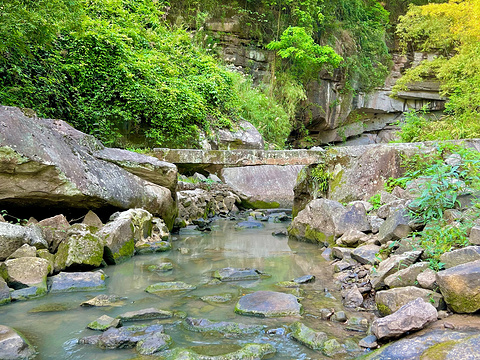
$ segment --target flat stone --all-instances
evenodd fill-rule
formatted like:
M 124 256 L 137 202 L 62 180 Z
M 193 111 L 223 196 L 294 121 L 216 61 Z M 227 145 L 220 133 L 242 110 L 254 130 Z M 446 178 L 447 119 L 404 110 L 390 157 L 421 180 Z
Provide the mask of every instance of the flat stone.
M 254 229 L 263 228 L 265 225 L 260 222 L 256 221 L 244 221 L 236 224 L 236 228 L 239 229 Z
M 377 292 L 375 298 L 379 312 L 383 315 L 390 315 L 409 302 L 418 298 L 424 299 L 422 300 L 430 303 L 438 310 L 444 308 L 444 301 L 442 295 L 433 291 L 412 286 L 406 286 L 408 287 L 403 287 L 380 291 Z
M 462 248 L 445 253 L 440 256 L 440 262 L 444 263 L 445 269 L 451 268 L 459 265 L 478 260 L 480 260 L 480 246 L 467 246 L 469 247 Z
M 349 247 L 354 247 L 360 242 L 365 239 L 366 234 L 362 232 L 355 229 L 349 229 L 335 242 L 339 245 L 343 245 Z
M 154 242 L 144 241 L 146 242 L 136 243 L 135 246 L 135 253 L 140 255 L 141 254 L 149 254 L 168 251 L 172 249 L 172 245 L 170 242 L 164 241 L 152 241 Z
M 293 282 L 300 284 L 311 283 L 315 282 L 315 276 L 313 275 L 306 275 L 293 279 Z
M 380 250 L 380 247 L 376 245 L 370 244 L 368 245 L 364 245 L 357 248 L 351 252 L 351 257 L 355 260 L 362 264 L 366 265 L 367 264 L 373 265 L 378 263 L 379 261 L 376 255 Z
M 98 318 L 94 321 L 88 324 L 87 327 L 88 328 L 92 330 L 105 331 L 113 327 L 113 328 L 117 328 L 121 326 L 121 322 L 120 319 L 115 319 L 107 315 L 102 315 L 102 316 Z
M 302 311 L 302 307 L 294 295 L 270 291 L 258 291 L 251 294 L 244 295 L 238 302 L 235 308 L 235 312 L 241 315 L 246 315 L 262 317 L 272 317 L 299 316 Z
M 138 342 L 136 346 L 136 351 L 141 355 L 151 355 L 169 348 L 173 341 L 169 335 L 162 333 L 155 333 L 143 339 Z
M 429 268 L 417 275 L 417 277 L 418 285 L 423 288 L 433 290 L 436 286 L 436 272 Z
M 119 315 L 116 317 L 123 322 L 144 320 L 161 319 L 171 318 L 174 316 L 174 312 L 153 308 L 144 309 L 140 310 L 127 312 Z
M 149 286 L 145 289 L 146 292 L 151 293 L 157 295 L 164 293 L 180 291 L 187 291 L 196 289 L 196 286 L 188 284 L 179 281 L 177 282 L 161 282 L 153 284 Z
M 101 294 L 87 301 L 81 303 L 80 306 L 89 307 L 111 307 L 109 306 L 117 307 L 125 305 L 125 300 L 128 298 L 114 295 L 111 295 Z
M 48 279 L 49 291 L 51 293 L 69 292 L 86 291 L 97 291 L 106 289 L 105 276 L 102 272 L 74 272 L 70 273 L 62 272 L 57 275 L 53 276 Z
M 14 329 L 4 325 L 0 325 L 0 359 L 11 360 L 26 360 L 35 358 L 36 353 L 35 349 L 23 335 L 19 332 Z
M 310 328 L 299 322 L 296 322 L 291 325 L 292 330 L 291 335 L 293 339 L 310 348 L 314 350 L 323 350 L 324 345 L 328 338 L 327 334 L 323 332 L 317 331 Z
M 359 346 L 363 347 L 364 348 L 375 348 L 378 346 L 377 339 L 375 335 L 369 335 L 359 341 Z
M 422 254 L 423 250 L 416 251 L 406 252 L 400 255 L 392 255 L 387 259 L 381 262 L 375 272 L 371 273 L 371 281 L 372 285 L 376 290 L 380 289 L 385 286 L 384 281 L 386 277 L 400 270 L 408 267 L 417 261 Z
M 213 273 L 213 278 L 217 278 L 223 282 L 236 281 L 252 280 L 256 280 L 260 278 L 260 273 L 258 270 L 249 268 L 232 268 L 228 267 L 223 269 L 218 270 Z
M 37 250 L 36 247 L 28 245 L 29 244 L 24 244 L 10 255 L 7 259 L 14 259 L 24 257 L 36 257 Z
M 434 306 L 429 303 L 425 302 L 422 299 L 418 298 L 417 299 L 409 302 L 394 313 L 383 318 L 376 319 L 372 324 L 372 332 L 379 340 L 397 337 L 407 332 L 421 329 L 430 323 L 437 320 L 437 311 Z
M 429 262 L 420 262 L 411 265 L 404 269 L 402 269 L 387 277 L 386 277 L 384 281 L 385 285 L 391 288 L 399 287 L 412 286 L 416 285 L 417 280 L 417 276 L 429 268 Z
M 480 309 L 480 260 L 475 261 L 453 267 L 443 271 L 438 272 L 436 280 L 441 292 L 445 299 L 445 301 L 453 311 L 460 313 L 473 313 Z
M 380 227 L 378 234 L 378 239 L 382 245 L 391 240 L 395 240 L 400 239 L 409 235 L 411 231 L 409 224 L 410 218 L 406 209 L 395 211 L 391 216 L 389 216 L 386 220 Z
M 219 322 L 213 322 L 209 320 L 205 319 L 197 319 L 188 317 L 184 320 L 183 324 L 186 329 L 190 331 L 208 333 L 215 333 L 225 335 L 229 337 L 234 336 L 240 336 L 248 334 L 257 334 L 263 332 L 265 327 L 262 325 L 249 325 L 232 322 L 227 322 L 223 321 Z
M 355 248 L 336 247 L 331 247 L 333 248 L 328 248 L 326 249 L 331 249 L 331 253 L 334 259 L 335 258 L 342 259 L 351 257 L 351 254 L 354 249 Z
M 208 303 L 226 303 L 232 300 L 233 298 L 232 294 L 228 293 L 224 293 L 226 294 L 208 295 L 200 297 L 201 300 Z

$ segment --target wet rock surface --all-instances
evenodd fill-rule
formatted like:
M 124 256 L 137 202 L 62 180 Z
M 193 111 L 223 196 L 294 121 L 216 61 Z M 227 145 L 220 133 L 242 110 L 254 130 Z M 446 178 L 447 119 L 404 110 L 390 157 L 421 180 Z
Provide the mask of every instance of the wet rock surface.
M 302 307 L 295 296 L 288 294 L 270 291 L 258 291 L 254 293 L 245 295 L 240 299 L 235 307 L 236 314 L 263 317 L 273 317 L 296 316 L 301 315 Z
M 0 325 L 0 359 L 17 360 L 27 360 L 35 358 L 36 354 L 35 349 L 23 335 L 14 329 L 4 325 Z
M 104 290 L 106 287 L 104 274 L 100 272 L 79 272 L 67 273 L 63 272 L 48 279 L 48 288 L 50 293 L 71 292 L 81 291 Z

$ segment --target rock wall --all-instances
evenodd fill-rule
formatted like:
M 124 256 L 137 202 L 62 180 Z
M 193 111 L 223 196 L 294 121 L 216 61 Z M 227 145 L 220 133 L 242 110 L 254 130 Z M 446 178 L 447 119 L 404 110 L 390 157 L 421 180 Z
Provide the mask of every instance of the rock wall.
M 307 147 L 349 141 L 353 144 L 368 144 L 390 142 L 399 128 L 390 125 L 403 119 L 402 113 L 410 109 L 420 110 L 425 104 L 432 112 L 443 112 L 446 99 L 439 95 L 439 83 L 433 80 L 425 81 L 409 85 L 407 91 L 400 92 L 395 99 L 390 97 L 392 88 L 405 70 L 416 65 L 423 60 L 432 58 L 436 55 L 418 52 L 405 55 L 392 52 L 393 66 L 383 86 L 370 93 L 355 93 L 344 91 L 344 81 L 339 71 L 332 74 L 321 72 L 319 81 L 312 81 L 307 90 L 308 101 L 314 103 L 296 118 L 308 131 L 308 141 L 299 133 L 293 132 L 289 139 L 295 147 Z M 221 21 L 207 22 L 206 27 L 218 41 L 220 52 L 226 62 L 233 65 L 239 70 L 252 75 L 256 83 L 270 75 L 274 54 L 254 45 L 243 30 L 239 18 L 228 18 Z

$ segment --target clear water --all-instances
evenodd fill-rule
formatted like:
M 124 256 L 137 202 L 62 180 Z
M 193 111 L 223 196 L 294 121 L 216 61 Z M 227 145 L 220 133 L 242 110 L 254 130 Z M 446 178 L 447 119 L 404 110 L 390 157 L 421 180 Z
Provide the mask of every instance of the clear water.
M 271 235 L 272 231 L 286 229 L 286 224 L 265 223 L 265 228 L 238 231 L 234 229 L 235 222 L 220 220 L 215 223 L 212 232 L 202 234 L 194 232 L 177 235 L 170 252 L 137 256 L 122 264 L 105 268 L 104 272 L 108 275 L 106 291 L 48 295 L 39 299 L 13 303 L 0 307 L 0 324 L 8 325 L 24 333 L 37 348 L 39 352 L 37 359 L 129 359 L 135 357 L 135 350 L 100 350 L 94 346 L 77 344 L 77 338 L 98 333 L 85 328 L 87 324 L 104 314 L 114 317 L 124 312 L 153 307 L 168 310 L 182 310 L 192 317 L 231 321 L 248 324 L 261 324 L 273 328 L 278 328 L 299 320 L 317 330 L 324 331 L 342 343 L 349 338 L 358 341 L 364 334 L 346 330 L 343 324 L 321 320 L 319 312 L 320 308 L 333 308 L 342 310 L 340 293 L 334 289 L 332 268 L 321 255 L 322 250 L 318 246 L 289 240 L 285 237 L 275 237 Z M 321 353 L 313 351 L 285 336 L 251 335 L 239 338 L 205 335 L 184 330 L 177 318 L 158 321 L 165 324 L 165 332 L 173 337 L 175 347 L 191 347 L 208 355 L 223 349 L 234 350 L 243 344 L 254 342 L 269 342 L 278 350 L 273 359 L 326 359 Z M 305 292 L 302 304 L 306 313 L 300 318 L 265 319 L 238 315 L 233 312 L 236 301 L 244 294 L 258 290 L 289 291 L 275 286 L 276 282 L 289 280 L 307 274 L 316 275 L 316 283 L 301 285 Z M 252 267 L 273 275 L 269 278 L 251 282 L 232 282 L 211 286 L 204 285 L 211 279 L 212 270 L 228 267 Z M 172 295 L 158 296 L 143 292 L 147 286 L 160 281 L 183 281 L 197 286 L 197 290 Z M 102 293 L 128 297 L 123 307 L 80 308 L 80 303 Z M 234 299 L 229 303 L 211 305 L 200 300 L 199 296 L 231 293 Z M 170 260 L 174 265 L 174 270 L 166 273 L 154 273 L 147 270 L 148 265 L 160 263 Z M 35 308 L 50 303 L 57 303 L 67 307 L 65 311 L 34 313 L 29 311 Z M 350 353 L 334 359 L 351 358 L 360 353 Z M 324 296 L 326 287 L 337 300 Z M 347 311 L 347 315 L 366 316 L 365 312 L 358 315 Z

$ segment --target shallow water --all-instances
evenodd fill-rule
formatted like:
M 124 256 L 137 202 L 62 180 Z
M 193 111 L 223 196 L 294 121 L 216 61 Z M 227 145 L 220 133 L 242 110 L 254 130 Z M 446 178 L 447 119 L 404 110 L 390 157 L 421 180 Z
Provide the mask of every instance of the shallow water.
M 85 328 L 87 324 L 104 314 L 114 317 L 124 312 L 153 307 L 168 310 L 182 310 L 192 317 L 231 321 L 248 324 L 261 324 L 271 328 L 278 328 L 299 320 L 314 329 L 323 331 L 343 344 L 348 339 L 359 340 L 365 334 L 346 330 L 345 325 L 320 319 L 319 309 L 324 308 L 342 310 L 340 293 L 333 286 L 333 274 L 328 262 L 321 255 L 322 250 L 318 246 L 289 240 L 285 237 L 275 237 L 271 235 L 272 231 L 286 229 L 286 224 L 264 223 L 265 227 L 261 229 L 235 230 L 233 221 L 219 220 L 214 223 L 213 232 L 203 233 L 188 231 L 174 237 L 173 250 L 165 253 L 137 256 L 122 264 L 105 268 L 104 272 L 108 275 L 106 291 L 48 295 L 39 299 L 13 303 L 0 307 L 0 324 L 8 325 L 22 332 L 37 348 L 39 352 L 37 359 L 128 359 L 136 356 L 134 350 L 100 350 L 94 346 L 77 344 L 77 338 L 98 333 Z M 326 359 L 321 353 L 313 351 L 283 335 L 251 335 L 239 338 L 224 338 L 220 336 L 210 336 L 184 330 L 177 318 L 158 321 L 165 324 L 165 332 L 173 337 L 175 347 L 192 347 L 195 351 L 210 355 L 234 350 L 244 344 L 254 342 L 268 342 L 276 347 L 277 352 L 272 359 Z M 316 275 L 316 283 L 301 285 L 305 292 L 301 301 L 305 311 L 301 318 L 289 318 L 267 319 L 237 315 L 233 312 L 236 302 L 243 294 L 259 290 L 293 291 L 276 287 L 275 283 L 292 279 L 307 274 Z M 252 267 L 267 273 L 272 277 L 255 281 L 222 283 L 218 285 L 208 285 L 212 271 L 226 267 Z M 158 296 L 144 292 L 146 286 L 161 281 L 181 281 L 198 286 L 194 291 Z M 123 307 L 80 308 L 80 303 L 102 293 L 128 297 Z M 233 295 L 232 301 L 224 304 L 209 304 L 199 300 L 199 296 L 229 293 Z M 155 273 L 147 270 L 148 265 L 156 264 L 170 260 L 174 265 L 173 272 Z M 31 310 L 50 303 L 58 303 L 66 306 L 68 311 L 32 313 Z M 335 357 L 335 359 L 358 357 L 359 352 Z M 347 312 L 347 315 L 369 316 L 365 313 Z M 336 300 L 326 296 L 325 287 Z

